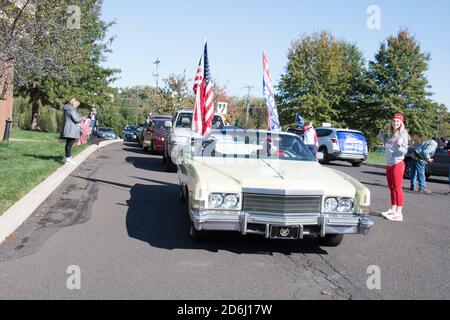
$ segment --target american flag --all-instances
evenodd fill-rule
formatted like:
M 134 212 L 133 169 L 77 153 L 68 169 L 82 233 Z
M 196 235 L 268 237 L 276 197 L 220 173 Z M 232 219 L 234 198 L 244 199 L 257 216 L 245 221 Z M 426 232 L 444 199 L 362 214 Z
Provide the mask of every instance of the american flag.
M 264 72 L 263 85 L 263 93 L 265 97 L 266 102 L 267 114 L 268 130 L 273 131 L 280 131 L 280 124 L 277 107 L 276 106 L 274 95 L 272 82 L 269 69 L 267 56 L 263 52 L 263 68 Z
M 197 133 L 202 136 L 212 127 L 212 122 L 214 115 L 213 96 L 212 85 L 207 50 L 207 43 L 205 40 L 204 52 L 202 58 L 201 58 L 195 79 L 194 92 L 196 96 L 194 112 L 193 130 Z

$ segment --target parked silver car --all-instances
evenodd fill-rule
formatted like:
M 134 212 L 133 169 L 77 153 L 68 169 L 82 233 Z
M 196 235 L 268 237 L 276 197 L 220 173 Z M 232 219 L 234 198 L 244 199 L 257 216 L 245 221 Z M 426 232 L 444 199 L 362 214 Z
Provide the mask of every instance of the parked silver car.
M 326 164 L 334 160 L 338 160 L 350 162 L 355 167 L 360 167 L 367 158 L 368 152 L 368 148 L 366 139 L 360 131 L 347 129 L 341 129 L 329 127 L 322 127 L 316 129 L 318 137 L 319 147 L 319 152 L 324 153 L 324 158 L 320 161 L 322 164 Z
M 117 137 L 112 128 L 101 127 L 97 129 L 96 133 L 95 133 L 97 137 L 107 140 L 113 140 L 117 139 Z

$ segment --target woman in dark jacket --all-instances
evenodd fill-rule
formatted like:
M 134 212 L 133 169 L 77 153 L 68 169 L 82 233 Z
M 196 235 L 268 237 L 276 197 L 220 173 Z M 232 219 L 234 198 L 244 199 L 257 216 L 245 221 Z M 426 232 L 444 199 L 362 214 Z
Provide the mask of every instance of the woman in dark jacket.
M 75 164 L 72 158 L 72 148 L 76 140 L 80 138 L 81 127 L 80 123 L 83 119 L 81 115 L 77 109 L 81 103 L 75 99 L 71 99 L 69 103 L 64 106 L 64 124 L 62 134 L 62 138 L 66 140 L 65 153 L 65 162 L 71 164 Z

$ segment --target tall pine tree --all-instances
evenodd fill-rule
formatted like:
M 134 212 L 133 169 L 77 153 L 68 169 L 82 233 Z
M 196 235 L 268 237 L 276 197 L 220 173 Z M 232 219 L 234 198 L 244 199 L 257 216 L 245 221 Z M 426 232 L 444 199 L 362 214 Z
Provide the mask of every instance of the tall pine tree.
M 399 112 L 406 116 L 406 125 L 411 135 L 423 137 L 433 135 L 433 127 L 436 121 L 436 113 L 439 105 L 430 99 L 431 93 L 426 73 L 430 59 L 430 54 L 422 52 L 420 45 L 413 35 L 406 30 L 400 30 L 396 36 L 389 37 L 386 42 L 382 43 L 374 60 L 369 63 L 368 74 L 370 78 L 371 96 L 372 104 L 367 106 L 366 115 L 373 120 L 366 124 L 375 132 L 386 127 L 391 114 Z

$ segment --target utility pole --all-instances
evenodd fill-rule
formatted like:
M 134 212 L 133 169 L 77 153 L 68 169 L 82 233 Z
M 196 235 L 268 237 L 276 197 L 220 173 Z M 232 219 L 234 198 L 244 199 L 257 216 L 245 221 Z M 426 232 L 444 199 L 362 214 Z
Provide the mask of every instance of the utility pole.
M 249 119 L 250 103 L 250 95 L 251 89 L 255 88 L 252 86 L 245 86 L 244 88 L 248 90 L 247 99 L 246 116 L 246 125 L 248 125 Z
M 153 74 L 154 77 L 156 81 L 157 99 L 157 104 L 158 104 L 157 108 L 159 111 L 160 105 L 160 101 L 159 84 L 159 75 L 160 77 L 159 70 L 159 65 L 161 62 L 159 59 L 159 57 L 157 57 L 155 62 L 152 63 L 156 66 L 156 73 Z
M 136 88 L 136 125 L 139 125 L 139 95 L 138 88 Z

